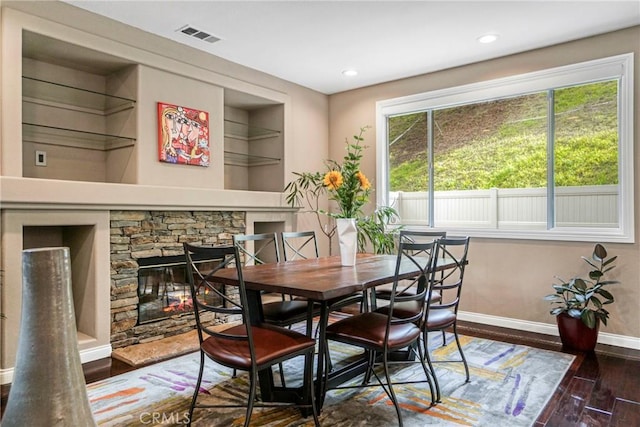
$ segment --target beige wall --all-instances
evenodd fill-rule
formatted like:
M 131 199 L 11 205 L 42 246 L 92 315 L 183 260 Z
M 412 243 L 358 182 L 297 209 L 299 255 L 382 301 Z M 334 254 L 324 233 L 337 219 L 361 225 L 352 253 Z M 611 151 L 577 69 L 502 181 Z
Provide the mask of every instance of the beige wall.
M 472 238 L 466 287 L 461 310 L 482 316 L 480 320 L 546 332 L 555 331 L 552 327 L 546 328 L 544 324 L 554 323 L 554 318 L 548 314 L 549 304 L 541 298 L 550 292 L 555 275 L 567 277 L 578 273 L 584 274 L 582 255 L 590 255 L 593 244 L 583 242 L 531 241 Z M 634 114 L 637 118 L 640 111 L 640 26 L 629 29 L 488 61 L 332 95 L 329 100 L 330 122 L 330 152 L 333 158 L 340 158 L 343 154 L 344 137 L 352 135 L 362 126 L 369 125 L 373 127 L 366 133 L 366 142 L 370 147 L 363 162 L 364 173 L 375 179 L 376 105 L 377 101 L 503 77 L 631 52 L 635 53 L 635 73 Z M 619 255 L 618 267 L 612 276 L 622 282 L 612 289 L 617 300 L 610 308 L 611 316 L 609 326 L 602 329 L 605 333 L 616 334 L 624 337 L 609 337 L 611 342 L 628 337 L 635 347 L 640 344 L 640 246 L 638 242 L 638 229 L 640 181 L 637 160 L 640 150 L 636 142 L 635 146 L 636 244 L 607 244 L 610 253 Z M 637 120 L 634 127 L 634 137 L 637 142 L 639 130 Z M 490 316 L 510 319 L 495 319 Z
M 291 213 L 281 192 L 256 192 L 223 190 L 223 88 L 283 104 L 285 153 L 282 165 L 286 181 L 292 178 L 292 171 L 320 169 L 328 151 L 328 96 L 308 89 L 95 15 L 61 2 L 2 2 L 2 24 L 0 28 L 2 109 L 0 116 L 0 202 L 3 218 L 15 217 L 25 210 L 59 223 L 55 211 L 61 210 L 72 216 L 107 212 L 112 209 L 199 210 L 247 210 L 247 231 L 251 232 L 254 222 L 283 222 L 288 231 Z M 21 96 L 22 52 L 21 35 L 23 29 L 123 59 L 124 63 L 135 64 L 138 82 L 136 155 L 128 157 L 123 181 L 137 184 L 105 183 L 23 178 L 21 155 L 21 107 Z M 213 153 L 212 164 L 208 169 L 161 164 L 157 160 L 156 104 L 159 100 L 207 110 L 215 122 L 211 139 Z M 8 310 L 9 304 L 20 304 L 21 275 L 19 262 L 22 238 L 21 230 L 2 228 L 2 294 L 0 309 L 11 319 L 2 319 L 0 338 L 0 379 L 10 381 L 10 372 L 14 364 L 19 321 L 19 310 Z M 96 271 L 109 273 L 110 263 L 108 254 L 98 257 Z M 109 236 L 99 233 L 99 245 L 109 244 Z M 303 217 L 299 227 L 307 228 L 314 224 Z M 107 305 L 109 297 L 101 294 Z M 103 319 L 109 320 L 108 310 Z

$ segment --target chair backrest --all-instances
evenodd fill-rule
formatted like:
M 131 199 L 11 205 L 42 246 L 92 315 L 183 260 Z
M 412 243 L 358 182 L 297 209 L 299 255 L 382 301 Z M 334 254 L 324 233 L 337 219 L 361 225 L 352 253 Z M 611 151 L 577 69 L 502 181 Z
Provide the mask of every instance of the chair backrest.
M 426 308 L 426 298 L 430 291 L 430 279 L 435 254 L 438 243 L 434 241 L 423 243 L 414 243 L 405 241 L 401 241 L 399 246 L 396 264 L 395 275 L 388 310 L 387 312 L 389 316 L 387 328 L 387 335 L 391 325 L 401 323 L 416 323 L 422 321 Z M 408 264 L 418 268 L 419 272 L 414 278 L 408 279 L 399 279 L 399 274 L 402 266 Z M 416 287 L 416 293 L 400 293 L 400 287 L 406 289 L 405 284 L 411 281 L 411 285 Z M 403 316 L 394 316 L 393 313 L 394 308 L 400 302 L 402 307 L 409 307 L 408 311 L 403 309 Z
M 239 252 L 241 256 L 243 266 L 263 264 L 267 263 L 280 261 L 280 254 L 277 234 L 275 233 L 249 234 L 250 235 L 242 234 L 234 235 L 233 238 L 234 245 L 238 247 Z
M 399 241 L 417 242 L 416 243 L 422 242 L 426 242 L 446 237 L 447 231 L 429 231 L 407 230 L 400 230 Z
M 239 252 L 237 246 L 198 246 L 184 243 L 187 278 L 190 287 L 193 306 L 200 343 L 210 336 L 222 337 L 245 342 L 249 345 L 254 360 L 252 336 L 250 329 L 249 315 L 246 292 L 242 274 Z M 208 327 L 203 321 L 203 312 L 211 313 L 216 320 L 226 317 L 233 321 L 240 321 L 246 326 L 244 331 L 234 328 L 232 335 L 224 331 Z M 238 292 L 228 292 L 232 287 L 222 285 L 214 279 L 215 273 L 224 268 L 236 268 L 239 282 Z M 211 304 L 212 294 L 219 303 Z M 200 271 L 205 265 L 206 271 Z M 207 259 L 206 263 L 198 262 Z
M 282 252 L 284 261 L 288 261 L 298 259 L 317 258 L 319 255 L 315 231 L 302 231 L 300 232 L 282 232 L 281 235 L 283 252 Z
M 448 309 L 457 313 L 462 287 L 467 259 L 470 237 L 449 237 L 440 239 L 439 238 L 433 259 L 443 260 L 437 262 L 446 262 L 451 264 L 451 267 L 438 272 L 435 268 L 432 271 L 430 281 L 432 291 L 440 291 L 442 298 L 437 304 L 430 304 L 427 310 L 442 309 Z
M 399 238 L 399 242 L 412 243 L 427 243 L 436 241 L 441 238 L 446 237 L 446 231 L 429 231 L 407 230 L 400 230 Z M 399 285 L 399 292 L 404 292 L 413 285 L 413 281 L 402 281 Z M 430 256 L 430 254 L 424 253 L 424 249 L 422 255 Z M 435 244 L 434 246 L 431 250 L 435 249 Z

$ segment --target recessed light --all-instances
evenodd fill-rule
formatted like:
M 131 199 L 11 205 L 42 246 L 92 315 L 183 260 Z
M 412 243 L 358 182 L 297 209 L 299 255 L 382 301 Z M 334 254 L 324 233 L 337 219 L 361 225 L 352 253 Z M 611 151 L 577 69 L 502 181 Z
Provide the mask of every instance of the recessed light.
M 358 74 L 357 70 L 353 69 L 346 69 L 342 71 L 342 74 L 347 77 L 353 77 L 358 75 Z
M 496 34 L 485 34 L 485 35 L 478 37 L 477 40 L 480 43 L 486 44 L 494 42 L 498 39 L 499 36 Z

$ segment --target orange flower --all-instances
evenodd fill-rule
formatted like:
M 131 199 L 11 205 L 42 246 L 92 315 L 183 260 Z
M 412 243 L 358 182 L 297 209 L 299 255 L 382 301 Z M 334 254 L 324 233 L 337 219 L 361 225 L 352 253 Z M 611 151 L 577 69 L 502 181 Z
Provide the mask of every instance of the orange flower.
M 343 183 L 343 178 L 342 174 L 338 171 L 330 171 L 325 174 L 323 182 L 325 186 L 332 190 L 337 190 Z
M 364 190 L 370 189 L 371 185 L 369 181 L 365 175 L 362 172 L 358 171 L 356 175 L 356 176 L 360 183 L 361 188 Z

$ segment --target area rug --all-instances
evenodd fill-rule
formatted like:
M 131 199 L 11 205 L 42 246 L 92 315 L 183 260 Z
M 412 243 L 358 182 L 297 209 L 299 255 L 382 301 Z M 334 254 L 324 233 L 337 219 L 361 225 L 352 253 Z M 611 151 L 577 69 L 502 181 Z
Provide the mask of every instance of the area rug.
M 463 364 L 438 362 L 435 367 L 442 391 L 442 402 L 430 407 L 431 398 L 427 383 L 397 386 L 396 391 L 402 407 L 404 425 L 413 427 L 436 426 L 532 426 L 575 358 L 571 355 L 472 337 L 460 336 L 470 369 L 472 379 L 466 384 Z M 189 405 L 199 366 L 199 353 L 192 353 L 88 385 L 88 393 L 96 423 L 100 426 L 178 426 L 187 424 Z M 398 424 L 394 407 L 380 387 L 333 390 L 328 393 L 320 418 L 321 425 L 329 426 L 392 426 Z M 232 379 L 230 369 L 207 360 L 201 392 L 206 400 L 221 402 L 236 401 L 246 396 L 247 378 L 243 373 Z M 251 424 L 258 426 L 313 426 L 313 418 L 302 418 L 298 410 L 284 408 L 254 409 Z M 193 418 L 194 426 L 241 426 L 244 422 L 244 409 L 197 409 Z M 442 335 L 435 334 L 429 339 L 435 361 L 442 361 L 459 357 L 451 334 L 446 337 L 447 344 L 442 347 Z M 425 379 L 420 364 L 403 364 L 393 367 L 393 379 Z M 335 365 L 358 354 L 359 349 L 331 342 L 331 355 Z M 303 362 L 300 358 L 289 362 L 285 367 L 287 385 L 295 385 Z

